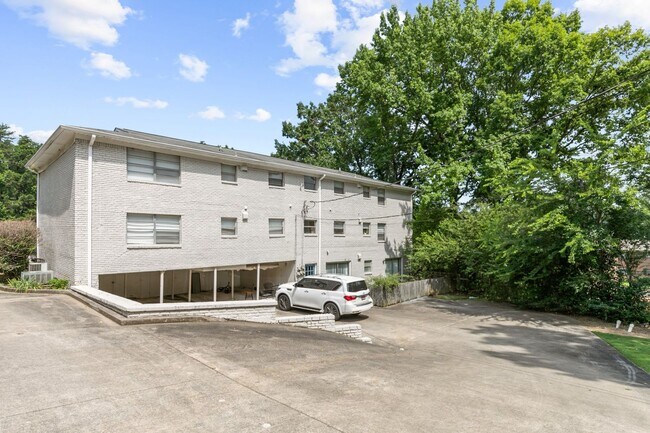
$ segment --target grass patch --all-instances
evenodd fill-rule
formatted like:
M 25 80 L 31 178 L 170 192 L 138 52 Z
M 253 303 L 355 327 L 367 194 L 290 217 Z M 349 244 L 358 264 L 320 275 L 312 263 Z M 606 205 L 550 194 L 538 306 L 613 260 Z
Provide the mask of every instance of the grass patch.
M 640 337 L 623 336 L 599 332 L 594 332 L 597 336 L 619 351 L 622 355 L 642 369 L 650 374 L 650 339 L 638 338 Z

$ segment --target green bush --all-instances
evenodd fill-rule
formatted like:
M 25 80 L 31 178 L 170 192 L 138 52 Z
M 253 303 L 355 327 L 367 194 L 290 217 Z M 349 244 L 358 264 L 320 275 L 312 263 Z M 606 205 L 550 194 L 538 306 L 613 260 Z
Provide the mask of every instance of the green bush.
M 371 277 L 368 280 L 370 287 L 380 289 L 388 293 L 393 293 L 398 286 L 400 282 L 404 281 L 407 276 L 396 274 L 390 274 L 386 275 Z
M 56 290 L 64 290 L 68 288 L 69 286 L 69 280 L 54 278 L 52 279 L 46 283 L 45 288 Z
M 29 290 L 36 290 L 42 288 L 41 284 L 33 280 L 12 279 L 8 281 L 8 286 L 20 292 L 25 292 Z
M 20 221 L 0 221 L 0 281 L 4 281 L 19 277 L 21 272 L 27 269 L 29 255 L 34 253 L 37 240 L 37 229 L 34 221 L 26 220 Z

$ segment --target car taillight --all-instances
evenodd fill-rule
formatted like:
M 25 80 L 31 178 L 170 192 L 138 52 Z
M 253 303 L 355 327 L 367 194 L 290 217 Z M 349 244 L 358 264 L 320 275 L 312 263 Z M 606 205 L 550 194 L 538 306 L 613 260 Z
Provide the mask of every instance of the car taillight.
M 344 298 L 346 301 L 351 301 L 356 299 L 357 297 L 353 295 L 345 295 Z

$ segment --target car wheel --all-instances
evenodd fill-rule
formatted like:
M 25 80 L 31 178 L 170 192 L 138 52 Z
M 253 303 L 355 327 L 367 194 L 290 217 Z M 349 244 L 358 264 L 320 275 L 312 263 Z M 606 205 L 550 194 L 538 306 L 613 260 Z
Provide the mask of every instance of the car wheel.
M 333 303 L 329 302 L 324 305 L 324 313 L 333 315 L 335 321 L 339 320 L 341 316 L 340 311 L 337 305 Z
M 281 294 L 278 298 L 277 304 L 279 309 L 283 311 L 288 311 L 291 309 L 291 305 L 289 297 L 287 295 Z

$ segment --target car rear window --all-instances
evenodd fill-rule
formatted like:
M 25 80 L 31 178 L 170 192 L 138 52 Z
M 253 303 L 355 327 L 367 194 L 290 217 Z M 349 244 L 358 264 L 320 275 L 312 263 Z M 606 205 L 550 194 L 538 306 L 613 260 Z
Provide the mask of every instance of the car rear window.
M 348 282 L 347 287 L 348 292 L 357 292 L 367 290 L 367 286 L 365 280 L 361 281 Z

